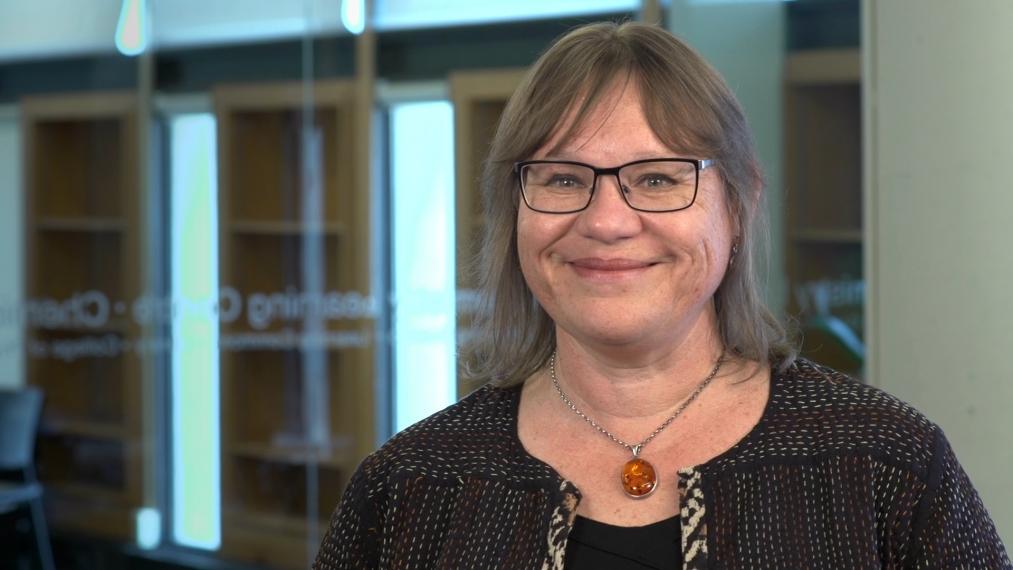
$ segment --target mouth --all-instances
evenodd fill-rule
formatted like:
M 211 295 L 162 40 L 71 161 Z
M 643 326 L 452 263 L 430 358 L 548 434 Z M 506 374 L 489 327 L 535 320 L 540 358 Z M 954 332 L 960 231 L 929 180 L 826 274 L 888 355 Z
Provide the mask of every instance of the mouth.
M 655 263 L 646 261 L 622 258 L 577 258 L 569 261 L 569 265 L 579 276 L 592 279 L 605 280 L 625 279 L 637 276 L 655 265 Z

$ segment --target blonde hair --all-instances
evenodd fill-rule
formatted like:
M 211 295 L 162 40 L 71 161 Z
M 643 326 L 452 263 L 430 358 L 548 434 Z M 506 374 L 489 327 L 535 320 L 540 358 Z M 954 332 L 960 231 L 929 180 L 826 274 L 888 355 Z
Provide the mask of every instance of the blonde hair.
M 766 215 L 761 203 L 763 180 L 744 113 L 720 75 L 694 51 L 662 28 L 638 23 L 594 23 L 566 33 L 538 59 L 507 104 L 490 149 L 481 180 L 486 229 L 472 272 L 478 284 L 479 302 L 472 338 L 462 351 L 462 376 L 470 382 L 492 382 L 501 386 L 518 384 L 546 365 L 555 347 L 555 325 L 530 292 L 521 272 L 516 243 L 516 225 L 519 196 L 513 163 L 530 158 L 562 125 L 563 117 L 568 117 L 566 141 L 611 91 L 600 87 L 620 82 L 637 82 L 645 116 L 659 139 L 667 146 L 693 156 L 714 159 L 726 193 L 726 199 L 740 233 L 739 250 L 714 296 L 720 335 L 729 354 L 744 360 L 790 365 L 797 352 L 777 320 L 763 304 L 756 272 L 756 258 L 766 243 Z

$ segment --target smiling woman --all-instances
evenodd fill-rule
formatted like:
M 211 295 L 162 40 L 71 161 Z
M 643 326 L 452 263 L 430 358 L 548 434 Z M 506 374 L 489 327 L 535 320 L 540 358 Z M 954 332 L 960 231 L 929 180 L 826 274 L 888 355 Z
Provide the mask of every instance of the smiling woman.
M 761 300 L 753 266 L 762 226 L 762 178 L 742 111 L 720 76 L 693 51 L 661 28 L 630 23 L 588 25 L 564 36 L 540 58 L 506 107 L 483 178 L 487 227 L 477 271 L 484 299 L 476 341 L 463 354 L 464 373 L 487 384 L 469 397 L 404 431 L 363 462 L 345 493 L 317 559 L 317 569 L 356 568 L 793 568 L 1010 567 L 1008 558 L 987 513 L 938 427 L 895 398 L 800 358 Z

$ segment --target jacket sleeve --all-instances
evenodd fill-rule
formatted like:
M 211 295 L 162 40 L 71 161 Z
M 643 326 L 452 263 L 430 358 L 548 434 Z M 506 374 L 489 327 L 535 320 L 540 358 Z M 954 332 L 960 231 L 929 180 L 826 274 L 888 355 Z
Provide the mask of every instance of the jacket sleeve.
M 371 458 L 367 458 L 354 473 L 335 511 L 332 515 L 328 530 L 321 543 L 313 569 L 321 570 L 372 569 L 378 568 L 379 562 L 378 558 L 379 524 L 375 502 L 372 497 L 369 481 L 369 463 Z
M 926 492 L 916 511 L 908 568 L 955 568 L 1012 569 L 1011 562 L 991 518 L 941 430 L 937 428 L 932 463 L 929 471 Z

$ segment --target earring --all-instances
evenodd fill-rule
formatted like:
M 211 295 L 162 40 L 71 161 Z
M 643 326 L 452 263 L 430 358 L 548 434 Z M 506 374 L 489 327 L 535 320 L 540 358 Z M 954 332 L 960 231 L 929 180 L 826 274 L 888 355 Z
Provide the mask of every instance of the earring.
M 733 266 L 736 257 L 740 250 L 739 242 L 737 237 L 733 242 L 729 258 L 728 265 L 729 267 Z

